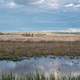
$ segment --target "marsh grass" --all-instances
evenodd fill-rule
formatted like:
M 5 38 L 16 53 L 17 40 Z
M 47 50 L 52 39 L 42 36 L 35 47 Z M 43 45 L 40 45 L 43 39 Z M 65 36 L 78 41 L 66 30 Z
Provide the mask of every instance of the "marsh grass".
M 41 74 L 37 72 L 36 74 L 32 74 L 32 73 L 24 75 L 21 76 L 20 74 L 20 76 L 16 75 L 11 74 L 13 73 L 2 75 L 0 79 L 1 80 L 80 80 L 80 75 L 76 76 L 70 76 L 72 75 L 66 76 L 59 76 L 61 77 L 56 76 L 59 78 L 56 79 L 54 75 L 51 74 L 49 77 L 45 77 L 45 75 L 43 74 Z
M 0 58 L 9 58 L 7 59 L 12 58 L 10 59 L 25 57 L 41 56 L 51 55 L 58 56 L 80 56 L 80 40 L 78 43 L 77 41 L 73 42 L 53 42 L 55 41 L 51 42 L 14 42 L 6 41 L 8 42 L 2 41 L 0 43 Z

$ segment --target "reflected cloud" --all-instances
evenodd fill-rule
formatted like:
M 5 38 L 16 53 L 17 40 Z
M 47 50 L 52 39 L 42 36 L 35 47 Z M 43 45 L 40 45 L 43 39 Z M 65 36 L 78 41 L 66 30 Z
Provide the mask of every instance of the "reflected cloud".
M 74 60 L 76 59 L 71 60 L 73 59 L 58 58 L 57 56 L 55 59 L 53 59 L 49 57 L 45 57 L 41 58 L 36 58 L 38 59 L 32 58 L 28 60 L 27 59 L 20 61 L 15 62 L 11 61 L 0 61 L 0 73 L 3 72 L 13 72 L 17 74 L 18 72 L 18 74 L 21 73 L 25 73 L 23 74 L 33 72 L 37 71 L 37 70 L 41 72 L 46 73 L 46 75 L 49 74 L 56 72 L 55 71 L 60 73 L 64 73 L 68 74 L 69 73 L 73 73 L 78 74 L 76 73 L 80 74 L 80 62 L 79 64 L 80 59 Z

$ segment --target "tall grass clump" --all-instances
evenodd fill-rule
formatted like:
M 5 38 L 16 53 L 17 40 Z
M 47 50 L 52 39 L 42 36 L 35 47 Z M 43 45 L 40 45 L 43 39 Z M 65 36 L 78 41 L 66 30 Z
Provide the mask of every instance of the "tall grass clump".
M 47 77 L 43 74 L 38 73 L 34 74 L 30 74 L 22 75 L 15 75 L 11 73 L 9 74 L 5 75 L 7 74 L 1 76 L 0 80 L 80 80 L 80 75 L 76 76 L 70 76 L 72 75 L 66 76 L 67 75 L 63 76 L 63 75 L 60 77 L 56 76 L 59 78 L 54 78 L 56 77 L 52 74 L 48 77 Z

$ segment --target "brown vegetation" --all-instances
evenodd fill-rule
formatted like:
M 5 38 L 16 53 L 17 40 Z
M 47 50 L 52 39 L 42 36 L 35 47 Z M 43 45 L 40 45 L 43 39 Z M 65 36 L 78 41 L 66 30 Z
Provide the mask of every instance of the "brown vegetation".
M 0 58 L 9 58 L 20 57 L 35 56 L 47 55 L 51 55 L 62 56 L 60 55 L 65 56 L 65 55 L 72 56 L 80 56 L 80 35 L 75 35 L 71 34 L 70 36 L 70 34 L 66 35 L 62 34 L 63 35 L 58 34 L 57 36 L 57 34 L 53 35 L 55 34 L 51 35 L 53 34 L 48 35 L 50 34 L 46 35 L 44 33 L 42 37 L 42 33 L 40 37 L 39 35 L 37 36 L 33 34 L 29 35 L 28 33 L 27 35 L 21 34 L 15 34 L 17 35 L 13 34 L 14 35 L 10 34 L 5 35 L 7 34 L 3 35 L 0 35 Z
M 76 56 L 80 55 L 80 42 L 0 42 L 0 57 L 22 57 L 33 56 L 48 55 L 54 55 L 58 56 L 63 55 L 75 55 L 73 56 L 78 55 Z

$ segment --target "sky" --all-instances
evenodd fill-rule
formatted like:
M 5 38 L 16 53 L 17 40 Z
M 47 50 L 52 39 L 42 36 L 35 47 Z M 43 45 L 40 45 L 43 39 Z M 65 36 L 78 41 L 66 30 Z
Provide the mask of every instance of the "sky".
M 23 31 L 21 32 L 30 31 L 28 32 L 33 31 L 69 31 L 80 32 L 80 0 L 0 0 L 0 32 L 19 32 Z

